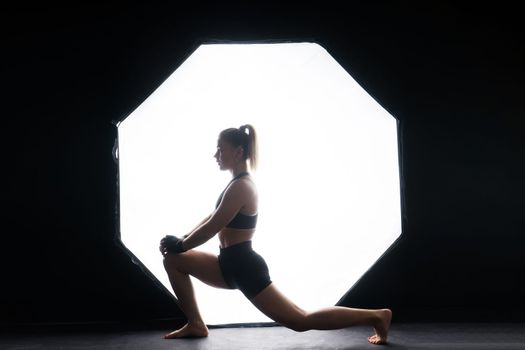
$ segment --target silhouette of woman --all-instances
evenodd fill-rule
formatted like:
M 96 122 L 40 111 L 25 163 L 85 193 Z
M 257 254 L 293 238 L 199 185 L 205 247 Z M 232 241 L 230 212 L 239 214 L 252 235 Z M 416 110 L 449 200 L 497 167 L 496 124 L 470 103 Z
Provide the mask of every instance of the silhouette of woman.
M 215 210 L 203 220 L 189 233 L 180 238 L 170 235 L 166 236 L 161 240 L 159 249 L 162 253 L 164 266 L 181 308 L 187 318 L 187 323 L 183 327 L 165 335 L 166 339 L 189 337 L 207 337 L 208 329 L 201 316 L 195 297 L 190 275 L 213 287 L 229 289 L 239 289 L 256 308 L 279 324 L 296 331 L 339 329 L 357 325 L 371 325 L 375 330 L 375 334 L 367 338 L 371 344 L 386 344 L 392 316 L 391 309 L 361 309 L 338 306 L 333 306 L 313 311 L 305 311 L 295 304 L 279 291 L 270 278 L 268 268 L 263 258 L 252 249 L 252 241 L 255 231 L 258 208 L 257 192 L 256 187 L 248 171 L 248 162 L 251 169 L 255 170 L 257 162 L 257 143 L 255 129 L 250 125 L 244 125 L 239 128 L 227 128 L 219 134 L 215 157 L 221 170 L 231 171 L 232 179 L 218 199 Z M 209 240 L 218 233 L 220 244 L 220 252 L 219 256 L 193 249 Z

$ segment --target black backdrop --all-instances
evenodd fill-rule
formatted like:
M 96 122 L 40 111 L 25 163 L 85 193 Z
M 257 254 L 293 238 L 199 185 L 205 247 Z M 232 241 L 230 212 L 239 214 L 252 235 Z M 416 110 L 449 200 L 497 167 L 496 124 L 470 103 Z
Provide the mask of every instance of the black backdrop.
M 2 137 L 3 209 L 1 254 L 0 325 L 137 321 L 182 317 L 172 297 L 140 269 L 120 246 L 116 205 L 118 165 L 111 156 L 117 134 L 113 121 L 123 119 L 178 67 L 200 42 L 208 40 L 254 41 L 314 41 L 324 46 L 363 87 L 400 121 L 401 167 L 404 197 L 403 236 L 342 298 L 340 304 L 358 307 L 391 307 L 396 321 L 517 321 L 525 317 L 525 294 L 523 215 L 524 146 L 522 120 L 524 116 L 523 29 L 517 9 L 504 2 L 490 4 L 443 2 L 349 2 L 345 8 L 331 3 L 265 3 L 237 6 L 228 2 L 212 5 L 201 3 L 191 7 L 147 4 L 133 5 L 108 1 L 81 5 L 24 5 L 3 9 L 2 34 Z

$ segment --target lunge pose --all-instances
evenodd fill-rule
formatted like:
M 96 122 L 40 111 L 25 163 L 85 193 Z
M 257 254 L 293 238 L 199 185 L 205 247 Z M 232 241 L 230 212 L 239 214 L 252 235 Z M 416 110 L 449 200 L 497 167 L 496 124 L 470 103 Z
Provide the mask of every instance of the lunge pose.
M 368 325 L 374 328 L 375 334 L 367 338 L 369 342 L 375 344 L 386 344 L 392 313 L 390 309 L 362 309 L 334 306 L 312 311 L 303 310 L 280 292 L 271 280 L 265 260 L 251 247 L 257 220 L 258 204 L 256 187 L 248 171 L 248 164 L 253 171 L 256 167 L 257 155 L 256 133 L 252 125 L 244 125 L 239 128 L 224 129 L 219 135 L 215 157 L 221 170 L 231 171 L 232 178 L 218 199 L 215 210 L 200 223 L 189 233 L 179 238 L 171 235 L 165 236 L 160 242 L 160 249 L 166 271 L 181 308 L 188 320 L 187 324 L 181 328 L 165 335 L 165 339 L 188 337 L 207 337 L 208 329 L 200 313 L 195 297 L 190 275 L 213 287 L 229 289 L 239 289 L 254 306 L 277 323 L 296 331 L 339 329 L 357 325 Z M 220 242 L 220 252 L 218 256 L 194 249 L 217 234 Z

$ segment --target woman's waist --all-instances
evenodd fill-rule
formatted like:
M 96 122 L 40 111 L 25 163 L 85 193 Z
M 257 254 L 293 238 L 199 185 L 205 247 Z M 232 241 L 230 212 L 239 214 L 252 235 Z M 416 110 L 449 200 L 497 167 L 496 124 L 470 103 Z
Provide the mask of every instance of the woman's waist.
M 253 252 L 252 244 L 252 240 L 247 240 L 245 241 L 239 242 L 228 246 L 226 247 L 221 246 L 220 249 L 220 255 L 226 256 L 231 255 L 236 255 L 245 253 L 249 252 Z
M 238 229 L 224 228 L 218 233 L 221 248 L 226 248 L 237 244 L 242 242 L 251 240 L 253 237 L 256 229 Z

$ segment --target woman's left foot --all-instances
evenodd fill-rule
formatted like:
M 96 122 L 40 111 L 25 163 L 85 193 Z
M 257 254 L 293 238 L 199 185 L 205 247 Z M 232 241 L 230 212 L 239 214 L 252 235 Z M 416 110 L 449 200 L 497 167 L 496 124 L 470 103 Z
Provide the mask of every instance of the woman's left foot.
M 387 343 L 387 338 L 392 316 L 392 313 L 390 309 L 383 309 L 378 311 L 379 322 L 374 328 L 377 334 L 368 337 L 368 341 L 373 344 L 378 345 L 383 345 Z
M 196 325 L 187 323 L 186 325 L 179 329 L 165 335 L 164 339 L 187 338 L 193 338 L 208 337 L 208 328 L 204 325 Z

